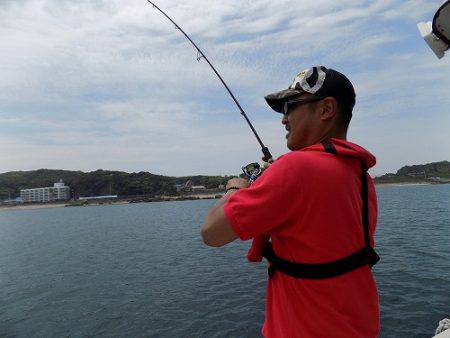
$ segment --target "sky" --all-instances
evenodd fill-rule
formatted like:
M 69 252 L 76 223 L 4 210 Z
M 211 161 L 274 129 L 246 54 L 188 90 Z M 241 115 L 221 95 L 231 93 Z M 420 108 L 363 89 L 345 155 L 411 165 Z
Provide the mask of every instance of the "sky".
M 258 144 L 237 108 L 205 61 L 196 61 L 197 52 L 174 26 L 145 0 L 72 1 L 58 0 L 0 0 L 0 172 L 45 168 L 90 171 L 98 169 L 132 172 L 146 171 L 156 174 L 178 176 L 202 174 L 213 175 L 238 174 L 242 165 L 260 160 L 262 155 Z M 375 0 L 371 1 L 341 0 L 252 0 L 202 1 L 161 0 L 155 2 L 191 36 L 217 69 L 236 96 L 264 142 L 275 157 L 287 152 L 284 126 L 281 125 L 281 115 L 274 112 L 265 104 L 264 95 L 288 87 L 298 72 L 313 65 L 322 65 L 344 72 L 353 83 L 358 97 L 347 139 L 366 148 L 377 157 L 377 165 L 370 171 L 374 176 L 394 171 L 405 165 L 420 164 L 450 159 L 450 55 L 438 60 L 421 37 L 416 25 L 419 21 L 431 21 L 442 0 Z

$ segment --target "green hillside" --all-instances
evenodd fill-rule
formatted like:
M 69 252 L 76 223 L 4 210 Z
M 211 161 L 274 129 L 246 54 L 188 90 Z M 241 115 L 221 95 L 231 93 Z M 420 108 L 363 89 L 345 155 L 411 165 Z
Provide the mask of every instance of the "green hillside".
M 405 166 L 401 168 L 395 173 L 389 173 L 379 177 L 374 178 L 375 183 L 396 183 L 419 182 L 442 183 L 446 183 L 450 182 L 450 162 L 446 161 L 442 161 L 440 162 L 436 162 L 420 165 Z
M 175 184 L 182 184 L 189 180 L 195 185 L 203 185 L 207 188 L 216 188 L 221 184 L 225 184 L 230 177 L 214 176 L 190 176 L 178 178 L 152 174 L 147 172 L 131 173 L 116 171 L 99 170 L 87 173 L 80 171 L 54 170 L 45 169 L 41 169 L 33 171 L 17 171 L 0 174 L 0 200 L 18 197 L 21 189 L 53 186 L 54 183 L 62 179 L 65 184 L 71 187 L 72 193 L 74 197 L 85 196 L 94 196 L 114 194 L 121 196 L 144 195 L 154 196 L 157 195 L 177 195 Z
M 145 195 L 149 196 L 162 195 L 177 195 L 176 184 L 184 184 L 189 179 L 193 185 L 202 185 L 209 189 L 215 189 L 220 185 L 224 185 L 232 176 L 205 176 L 201 175 L 180 177 L 172 177 L 152 174 L 147 172 L 131 173 L 116 171 L 97 170 L 90 172 L 44 169 L 30 171 L 17 171 L 0 174 L 0 200 L 18 197 L 21 189 L 53 186 L 54 183 L 62 179 L 65 184 L 71 187 L 72 195 L 76 197 L 83 196 L 95 196 L 112 194 L 122 196 Z M 375 178 L 375 183 L 394 183 L 417 182 L 450 183 L 450 162 L 442 161 L 420 165 L 404 166 L 395 173 L 386 174 Z

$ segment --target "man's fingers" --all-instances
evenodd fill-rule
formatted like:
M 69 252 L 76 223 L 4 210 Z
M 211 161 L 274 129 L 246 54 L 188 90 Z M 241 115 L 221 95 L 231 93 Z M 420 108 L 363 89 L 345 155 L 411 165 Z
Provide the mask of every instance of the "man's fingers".
M 264 155 L 262 158 L 263 162 L 262 167 L 263 172 L 266 169 L 274 162 L 272 158 L 268 160 L 267 159 Z
M 267 157 L 265 156 L 263 156 L 262 159 L 263 162 L 268 163 L 273 163 L 274 159 L 273 161 L 273 158 L 267 159 Z
M 229 180 L 226 185 L 226 189 L 231 188 L 229 187 L 246 188 L 250 186 L 249 182 L 247 179 L 239 178 L 233 178 Z

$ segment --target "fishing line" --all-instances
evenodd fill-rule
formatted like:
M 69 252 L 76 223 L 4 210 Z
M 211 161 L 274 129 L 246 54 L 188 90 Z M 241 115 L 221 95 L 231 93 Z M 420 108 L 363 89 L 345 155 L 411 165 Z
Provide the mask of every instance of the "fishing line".
M 201 50 L 177 23 L 162 10 L 154 3 L 149 0 L 145 0 L 149 3 L 168 19 L 172 23 L 174 24 L 175 28 L 179 30 L 189 41 L 195 48 L 197 52 L 197 61 L 204 59 L 208 64 L 217 76 L 231 97 L 235 103 L 239 110 L 241 115 L 244 117 L 256 138 L 261 147 L 261 150 L 264 156 L 267 161 L 272 161 L 272 156 L 268 148 L 264 145 L 256 131 L 245 112 L 231 91 L 228 86 L 206 56 Z

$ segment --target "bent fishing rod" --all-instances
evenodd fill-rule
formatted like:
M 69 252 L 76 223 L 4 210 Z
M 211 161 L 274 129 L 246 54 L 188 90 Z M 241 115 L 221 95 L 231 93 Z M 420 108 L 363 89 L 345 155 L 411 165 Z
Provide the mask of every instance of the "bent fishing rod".
M 272 161 L 272 156 L 268 148 L 264 145 L 245 112 L 227 85 L 218 72 L 206 56 L 201 50 L 177 23 L 155 4 L 152 1 L 148 0 L 146 1 L 149 3 L 168 19 L 172 23 L 174 24 L 175 28 L 181 31 L 181 32 L 189 41 L 195 48 L 198 54 L 197 61 L 199 61 L 203 58 L 208 64 L 217 76 L 239 109 L 241 115 L 244 117 L 255 136 L 257 140 L 261 147 L 261 150 L 267 162 Z

